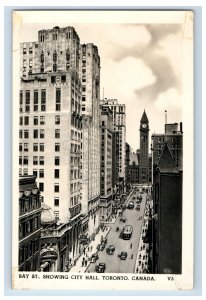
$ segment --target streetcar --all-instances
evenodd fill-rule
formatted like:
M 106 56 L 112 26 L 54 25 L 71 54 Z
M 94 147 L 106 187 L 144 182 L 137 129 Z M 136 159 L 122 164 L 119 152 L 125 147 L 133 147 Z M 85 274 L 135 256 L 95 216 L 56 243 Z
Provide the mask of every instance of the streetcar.
M 131 238 L 133 230 L 133 227 L 130 225 L 126 225 L 123 229 L 122 235 L 122 239 L 127 240 L 129 240 Z

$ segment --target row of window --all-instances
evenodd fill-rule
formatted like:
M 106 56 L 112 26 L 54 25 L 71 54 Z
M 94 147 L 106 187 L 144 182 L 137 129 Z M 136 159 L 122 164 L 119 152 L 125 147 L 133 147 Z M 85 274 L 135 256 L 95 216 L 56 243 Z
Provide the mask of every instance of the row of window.
M 39 196 L 39 194 L 35 195 L 30 195 L 30 196 L 25 198 L 25 197 L 20 198 L 19 203 L 19 214 L 21 215 L 25 213 L 29 212 L 35 209 L 37 209 L 41 207 L 41 202 Z
M 39 229 L 40 227 L 40 218 L 38 217 L 34 217 L 36 218 L 32 218 L 27 221 L 22 222 L 19 226 L 19 237 L 22 238 L 23 238 Z
M 55 107 L 56 111 L 60 111 L 61 109 L 61 88 L 56 88 L 56 98 Z M 39 107 L 39 101 L 38 103 L 39 97 L 39 92 L 38 90 L 34 90 L 33 99 L 33 109 L 34 111 L 38 111 Z M 30 90 L 26 90 L 25 93 L 25 110 L 26 112 L 30 112 L 30 104 L 31 97 Z M 41 104 L 40 102 L 41 107 L 41 111 L 46 111 L 46 89 L 42 89 L 41 92 Z M 20 112 L 24 111 L 23 110 L 23 92 L 21 89 L 20 94 Z
M 19 252 L 19 264 L 23 263 L 24 261 L 28 259 L 34 254 L 38 251 L 39 251 L 40 242 L 39 239 L 37 239 L 33 241 L 30 241 L 30 243 L 26 245 L 20 247 Z M 33 270 L 35 271 L 36 269 L 34 268 Z M 31 271 L 30 269 L 27 271 Z

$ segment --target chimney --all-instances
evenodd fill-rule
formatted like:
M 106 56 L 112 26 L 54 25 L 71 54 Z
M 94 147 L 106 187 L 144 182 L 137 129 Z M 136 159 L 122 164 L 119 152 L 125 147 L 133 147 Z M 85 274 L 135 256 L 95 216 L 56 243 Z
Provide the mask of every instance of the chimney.
M 183 122 L 180 122 L 180 132 L 183 133 L 183 131 L 182 128 L 183 130 L 182 123 Z

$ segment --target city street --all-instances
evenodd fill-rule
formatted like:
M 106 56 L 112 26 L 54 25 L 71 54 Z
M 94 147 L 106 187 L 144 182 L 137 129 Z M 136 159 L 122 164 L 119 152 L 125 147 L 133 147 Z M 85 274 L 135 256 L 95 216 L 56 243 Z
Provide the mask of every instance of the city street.
M 139 192 L 134 192 L 131 196 L 126 202 L 134 201 L 135 205 L 134 209 L 125 209 L 122 215 L 126 217 L 125 223 L 119 220 L 122 218 L 118 217 L 115 223 L 108 225 L 111 227 L 110 231 L 107 236 L 107 245 L 103 251 L 98 251 L 99 258 L 96 263 L 91 263 L 88 268 L 86 272 L 95 272 L 95 265 L 101 262 L 106 263 L 106 268 L 105 273 L 133 273 L 135 268 L 135 263 L 138 250 L 139 241 L 144 218 L 144 213 L 147 193 L 142 194 L 142 201 L 140 205 L 140 211 L 136 211 L 136 196 L 140 196 Z M 123 240 L 120 236 L 121 231 L 125 225 L 131 225 L 133 228 L 133 232 L 132 236 L 130 240 Z M 106 248 L 110 245 L 115 245 L 115 251 L 113 255 L 106 254 Z M 126 260 L 121 260 L 118 256 L 122 251 L 126 251 L 128 255 Z M 117 227 L 119 227 L 119 231 L 115 231 Z M 135 196 L 135 200 L 131 198 Z M 138 219 L 142 216 L 142 219 Z M 130 247 L 132 243 L 132 248 Z M 133 255 L 133 258 L 130 256 Z

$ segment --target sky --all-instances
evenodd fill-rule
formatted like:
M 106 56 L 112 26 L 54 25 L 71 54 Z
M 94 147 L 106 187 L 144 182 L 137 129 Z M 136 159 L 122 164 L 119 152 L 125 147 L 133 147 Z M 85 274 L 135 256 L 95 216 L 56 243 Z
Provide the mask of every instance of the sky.
M 139 133 L 140 121 L 144 108 L 149 120 L 150 134 L 164 132 L 165 114 L 165 110 L 167 110 L 167 123 L 182 122 L 182 103 L 183 71 L 182 62 L 184 53 L 183 50 L 183 34 L 184 29 L 181 23 L 131 23 L 76 23 L 67 21 L 67 23 L 56 22 L 48 23 L 24 23 L 21 30 L 20 37 L 20 42 L 37 41 L 38 30 L 43 29 L 49 29 L 55 26 L 65 27 L 66 26 L 74 26 L 80 39 L 80 43 L 94 43 L 98 48 L 101 61 L 101 97 L 118 99 L 119 103 L 124 103 L 126 106 L 126 140 L 134 151 L 139 148 Z

